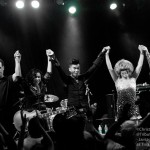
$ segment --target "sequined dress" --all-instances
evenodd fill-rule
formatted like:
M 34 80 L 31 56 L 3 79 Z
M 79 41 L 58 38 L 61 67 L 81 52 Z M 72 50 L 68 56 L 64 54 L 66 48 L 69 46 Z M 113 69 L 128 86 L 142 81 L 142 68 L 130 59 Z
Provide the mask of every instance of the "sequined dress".
M 136 80 L 135 78 L 125 79 L 118 78 L 115 83 L 116 88 L 117 92 L 117 118 L 119 118 L 123 109 L 124 105 L 128 103 L 131 104 L 130 111 L 129 109 L 128 115 L 129 117 L 134 118 L 134 119 L 139 118 L 141 117 L 139 112 L 139 108 L 138 105 L 135 105 L 136 99 Z

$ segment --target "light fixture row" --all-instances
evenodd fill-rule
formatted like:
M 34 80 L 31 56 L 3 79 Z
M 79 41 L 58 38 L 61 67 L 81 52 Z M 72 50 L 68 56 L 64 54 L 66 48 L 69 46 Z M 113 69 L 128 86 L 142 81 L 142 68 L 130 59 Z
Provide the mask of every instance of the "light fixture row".
M 30 4 L 30 6 L 36 9 L 40 7 L 40 0 L 16 0 L 15 3 L 16 7 L 19 9 L 20 9 L 24 8 L 26 4 Z M 76 11 L 76 6 L 74 5 L 75 6 L 71 5 L 73 6 L 70 5 L 68 9 L 69 13 L 74 14 Z M 117 3 L 111 3 L 110 5 L 110 9 L 113 10 L 117 8 Z M 59 5 L 64 5 L 64 0 L 55 0 L 55 2 Z
M 16 7 L 19 9 L 20 9 L 24 8 L 26 4 L 26 0 L 17 0 L 15 3 Z M 39 0 L 31 0 L 30 3 L 30 4 L 34 9 L 35 7 L 35 9 L 40 7 L 40 3 Z
M 29 4 L 34 8 L 39 8 L 40 6 L 40 1 L 38 0 L 16 0 L 15 2 L 15 6 L 19 9 L 23 9 L 27 3 Z M 76 7 L 74 6 L 70 6 L 68 9 L 69 13 L 74 14 L 76 11 Z M 61 2 L 63 2 L 63 0 L 59 0 L 59 6 L 60 4 L 61 3 L 62 6 L 62 3 Z M 57 0 L 57 4 L 58 4 L 58 0 Z

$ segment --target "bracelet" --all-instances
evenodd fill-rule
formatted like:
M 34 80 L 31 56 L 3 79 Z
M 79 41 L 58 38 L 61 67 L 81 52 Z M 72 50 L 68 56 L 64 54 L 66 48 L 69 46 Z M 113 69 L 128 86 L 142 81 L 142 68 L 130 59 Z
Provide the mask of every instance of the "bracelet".
M 144 54 L 143 49 L 141 52 L 140 50 L 140 54 Z

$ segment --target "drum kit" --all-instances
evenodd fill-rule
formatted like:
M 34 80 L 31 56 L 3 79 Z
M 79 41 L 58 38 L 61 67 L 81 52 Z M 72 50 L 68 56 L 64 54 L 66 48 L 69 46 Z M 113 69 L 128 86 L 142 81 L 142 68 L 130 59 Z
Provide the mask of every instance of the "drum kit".
M 136 89 L 136 93 L 139 94 L 142 92 L 149 91 L 150 91 L 150 84 L 148 84 L 145 82 L 146 83 L 138 84 L 137 83 Z
M 74 108 L 70 108 L 67 106 L 68 100 L 69 99 L 64 99 L 60 101 L 60 107 L 56 107 L 53 111 L 53 107 L 52 107 L 54 102 L 58 102 L 59 98 L 57 96 L 49 94 L 46 94 L 44 97 L 44 101 L 46 105 L 46 110 L 44 111 L 39 111 L 38 109 L 38 116 L 41 118 L 45 119 L 47 123 L 48 129 L 48 131 L 54 131 L 53 125 L 53 121 L 56 115 L 60 114 L 64 115 L 65 113 L 67 119 L 68 118 L 69 118 L 77 114 L 76 113 L 76 112 Z M 21 119 L 21 110 L 17 111 L 14 115 L 13 119 L 13 123 L 15 127 L 18 130 L 16 131 L 21 131 L 22 120 Z M 24 116 L 25 114 L 28 121 L 37 115 L 36 114 L 35 110 L 31 111 L 33 112 L 28 112 L 24 110 L 23 113 Z

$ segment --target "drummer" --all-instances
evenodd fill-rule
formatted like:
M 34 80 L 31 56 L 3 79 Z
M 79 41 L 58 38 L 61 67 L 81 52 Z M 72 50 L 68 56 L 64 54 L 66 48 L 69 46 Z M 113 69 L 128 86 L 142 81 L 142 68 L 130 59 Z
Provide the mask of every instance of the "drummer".
M 47 71 L 44 76 L 41 71 L 38 69 L 34 68 L 29 71 L 26 76 L 25 80 L 23 80 L 22 84 L 23 90 L 24 88 L 25 97 L 23 101 L 22 108 L 25 110 L 30 112 L 36 109 L 39 110 L 46 110 L 46 105 L 44 103 L 44 96 L 47 91 L 47 87 L 46 85 L 48 81 L 50 78 L 52 71 L 51 63 L 49 54 L 49 50 L 46 50 L 47 60 Z

